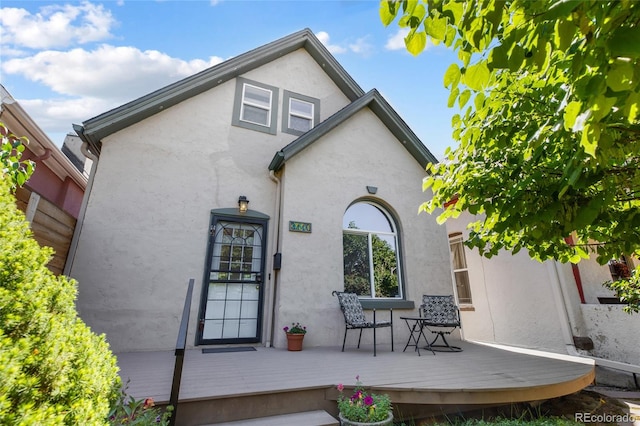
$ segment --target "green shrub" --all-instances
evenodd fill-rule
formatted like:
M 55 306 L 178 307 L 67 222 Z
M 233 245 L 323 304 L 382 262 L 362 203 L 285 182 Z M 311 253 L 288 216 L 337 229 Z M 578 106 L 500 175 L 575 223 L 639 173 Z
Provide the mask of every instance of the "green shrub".
M 104 337 L 95 334 L 79 319 L 75 308 L 76 282 L 63 276 L 56 276 L 45 267 L 53 251 L 49 248 L 41 248 L 33 238 L 24 215 L 17 209 L 15 199 L 11 194 L 12 178 L 3 172 L 0 181 L 0 425 L 104 425 L 110 410 L 110 402 L 117 398 L 120 386 L 116 361 Z

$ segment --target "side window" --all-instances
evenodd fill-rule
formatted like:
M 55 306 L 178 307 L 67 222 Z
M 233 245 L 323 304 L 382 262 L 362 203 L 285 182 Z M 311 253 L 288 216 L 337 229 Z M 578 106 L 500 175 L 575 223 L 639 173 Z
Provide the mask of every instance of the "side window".
M 346 292 L 353 292 L 364 298 L 402 298 L 401 271 L 397 227 L 391 215 L 381 206 L 372 202 L 367 201 L 356 203 L 349 207 L 343 216 L 344 287 Z
M 286 133 L 297 135 L 301 135 L 314 127 L 319 122 L 320 112 L 320 100 L 285 90 L 283 100 L 283 108 L 282 131 Z
M 465 253 L 462 234 L 461 233 L 449 234 L 449 239 L 451 254 L 453 272 L 455 280 L 458 298 L 458 302 L 461 304 L 471 304 L 472 300 L 470 288 L 469 277 Z
M 271 134 L 276 134 L 277 109 L 278 101 L 278 88 L 242 78 L 238 77 L 237 79 L 232 124 L 237 126 Z

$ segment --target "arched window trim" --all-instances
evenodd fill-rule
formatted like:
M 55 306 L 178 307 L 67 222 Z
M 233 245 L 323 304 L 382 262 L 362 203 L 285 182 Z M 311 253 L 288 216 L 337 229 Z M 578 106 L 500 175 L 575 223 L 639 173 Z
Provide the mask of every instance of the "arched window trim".
M 388 222 L 392 232 L 370 229 L 351 229 L 343 227 L 343 233 L 366 234 L 368 238 L 370 270 L 373 270 L 372 247 L 371 241 L 372 239 L 372 234 L 386 235 L 394 237 L 396 253 L 396 257 L 398 286 L 398 297 L 377 297 L 373 294 L 370 296 L 359 296 L 363 302 L 369 301 L 375 303 L 386 301 L 401 301 L 406 300 L 406 294 L 404 282 L 404 268 L 402 236 L 401 225 L 393 209 L 381 200 L 372 198 L 362 198 L 353 201 L 345 210 L 345 214 L 354 205 L 363 203 L 368 204 L 378 209 Z M 370 276 L 372 294 L 375 286 L 373 285 L 374 277 Z

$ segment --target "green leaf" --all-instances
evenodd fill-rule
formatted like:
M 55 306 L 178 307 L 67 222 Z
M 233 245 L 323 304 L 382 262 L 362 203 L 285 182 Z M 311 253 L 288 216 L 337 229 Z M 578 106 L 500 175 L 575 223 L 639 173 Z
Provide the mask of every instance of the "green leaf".
M 608 87 L 617 92 L 631 89 L 638 82 L 634 82 L 634 68 L 632 64 L 626 62 L 624 63 L 614 63 L 609 70 L 606 79 Z
M 572 21 L 568 20 L 558 20 L 555 25 L 554 32 L 554 42 L 557 48 L 562 51 L 566 51 L 572 44 L 577 27 Z
M 396 6 L 396 1 L 384 1 L 384 0 L 380 2 L 379 15 L 382 22 L 384 26 L 387 26 L 393 22 L 397 15 L 398 10 Z
M 462 109 L 466 104 L 470 98 L 471 94 L 471 91 L 467 89 L 465 89 L 460 95 L 458 102 L 459 104 L 459 108 Z
M 488 68 L 485 62 L 483 61 L 468 67 L 463 75 L 463 81 L 467 86 L 476 91 L 480 91 L 487 87 L 490 79 L 491 73 Z
M 584 128 L 581 139 L 581 145 L 586 153 L 595 158 L 597 154 L 595 154 L 600 136 L 600 126 L 596 124 L 587 124 Z
M 444 76 L 444 85 L 447 89 L 450 85 L 452 89 L 456 87 L 460 80 L 461 76 L 461 72 L 459 67 L 456 63 L 452 63 L 447 69 Z
M 602 198 L 593 198 L 588 204 L 587 206 L 583 208 L 578 211 L 574 220 L 574 226 L 578 229 L 585 227 L 592 224 L 598 216 L 600 212 L 605 200 Z
M 611 52 L 612 56 L 617 57 L 623 57 L 636 58 L 640 57 L 640 27 L 636 26 L 632 27 L 621 27 L 617 28 L 606 42 L 606 46 Z
M 492 69 L 504 69 L 509 68 L 508 48 L 502 44 L 492 49 L 489 58 L 489 67 Z
M 428 16 L 424 21 L 425 30 L 428 35 L 433 38 L 441 41 L 445 40 L 447 24 L 446 18 L 442 17 L 435 18 L 432 16 Z
M 640 115 L 640 93 L 634 92 L 630 94 L 625 103 L 623 111 L 628 122 L 633 125 Z
M 448 100 L 447 106 L 450 108 L 454 106 L 456 100 L 460 92 L 458 87 L 456 87 L 451 90 Z
M 405 38 L 405 44 L 407 49 L 411 54 L 415 56 L 419 54 L 423 51 L 426 46 L 426 34 L 421 31 L 411 31 Z
M 575 122 L 577 117 L 581 110 L 582 104 L 577 101 L 572 101 L 565 107 L 563 116 L 564 120 L 564 129 L 568 131 L 572 131 Z
M 519 45 L 514 45 L 510 53 L 509 58 L 509 69 L 514 72 L 518 71 L 524 60 L 525 54 L 524 49 Z
M 540 15 L 539 20 L 553 21 L 562 16 L 569 16 L 573 10 L 577 8 L 581 4 L 582 0 L 560 0 L 555 3 L 549 8 L 547 12 Z
M 617 99 L 613 97 L 607 97 L 604 95 L 598 95 L 591 106 L 592 116 L 595 121 L 599 121 L 609 114 L 616 103 Z

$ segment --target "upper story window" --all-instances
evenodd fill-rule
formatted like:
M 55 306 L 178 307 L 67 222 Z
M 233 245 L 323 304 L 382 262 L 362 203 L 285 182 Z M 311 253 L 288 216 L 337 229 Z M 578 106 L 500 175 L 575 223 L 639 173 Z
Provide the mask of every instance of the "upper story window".
M 243 122 L 244 121 L 261 125 L 266 126 L 270 123 L 272 99 L 272 92 L 250 84 L 244 84 L 243 89 L 242 104 L 240 118 Z
M 276 134 L 276 123 L 278 99 L 278 88 L 246 79 L 238 77 L 237 79 L 232 124 L 237 126 L 272 134 Z
M 283 102 L 283 114 L 282 131 L 288 133 L 296 135 L 301 135 L 314 127 L 319 121 L 320 100 L 285 90 Z
M 356 203 L 349 207 L 343 218 L 344 289 L 348 292 L 353 292 L 364 298 L 402 298 L 401 271 L 397 227 L 392 217 L 381 205 L 368 201 Z
M 449 240 L 452 259 L 452 266 L 458 298 L 458 302 L 461 304 L 471 304 L 472 302 L 468 270 L 463 241 L 463 237 L 461 233 L 449 234 Z

